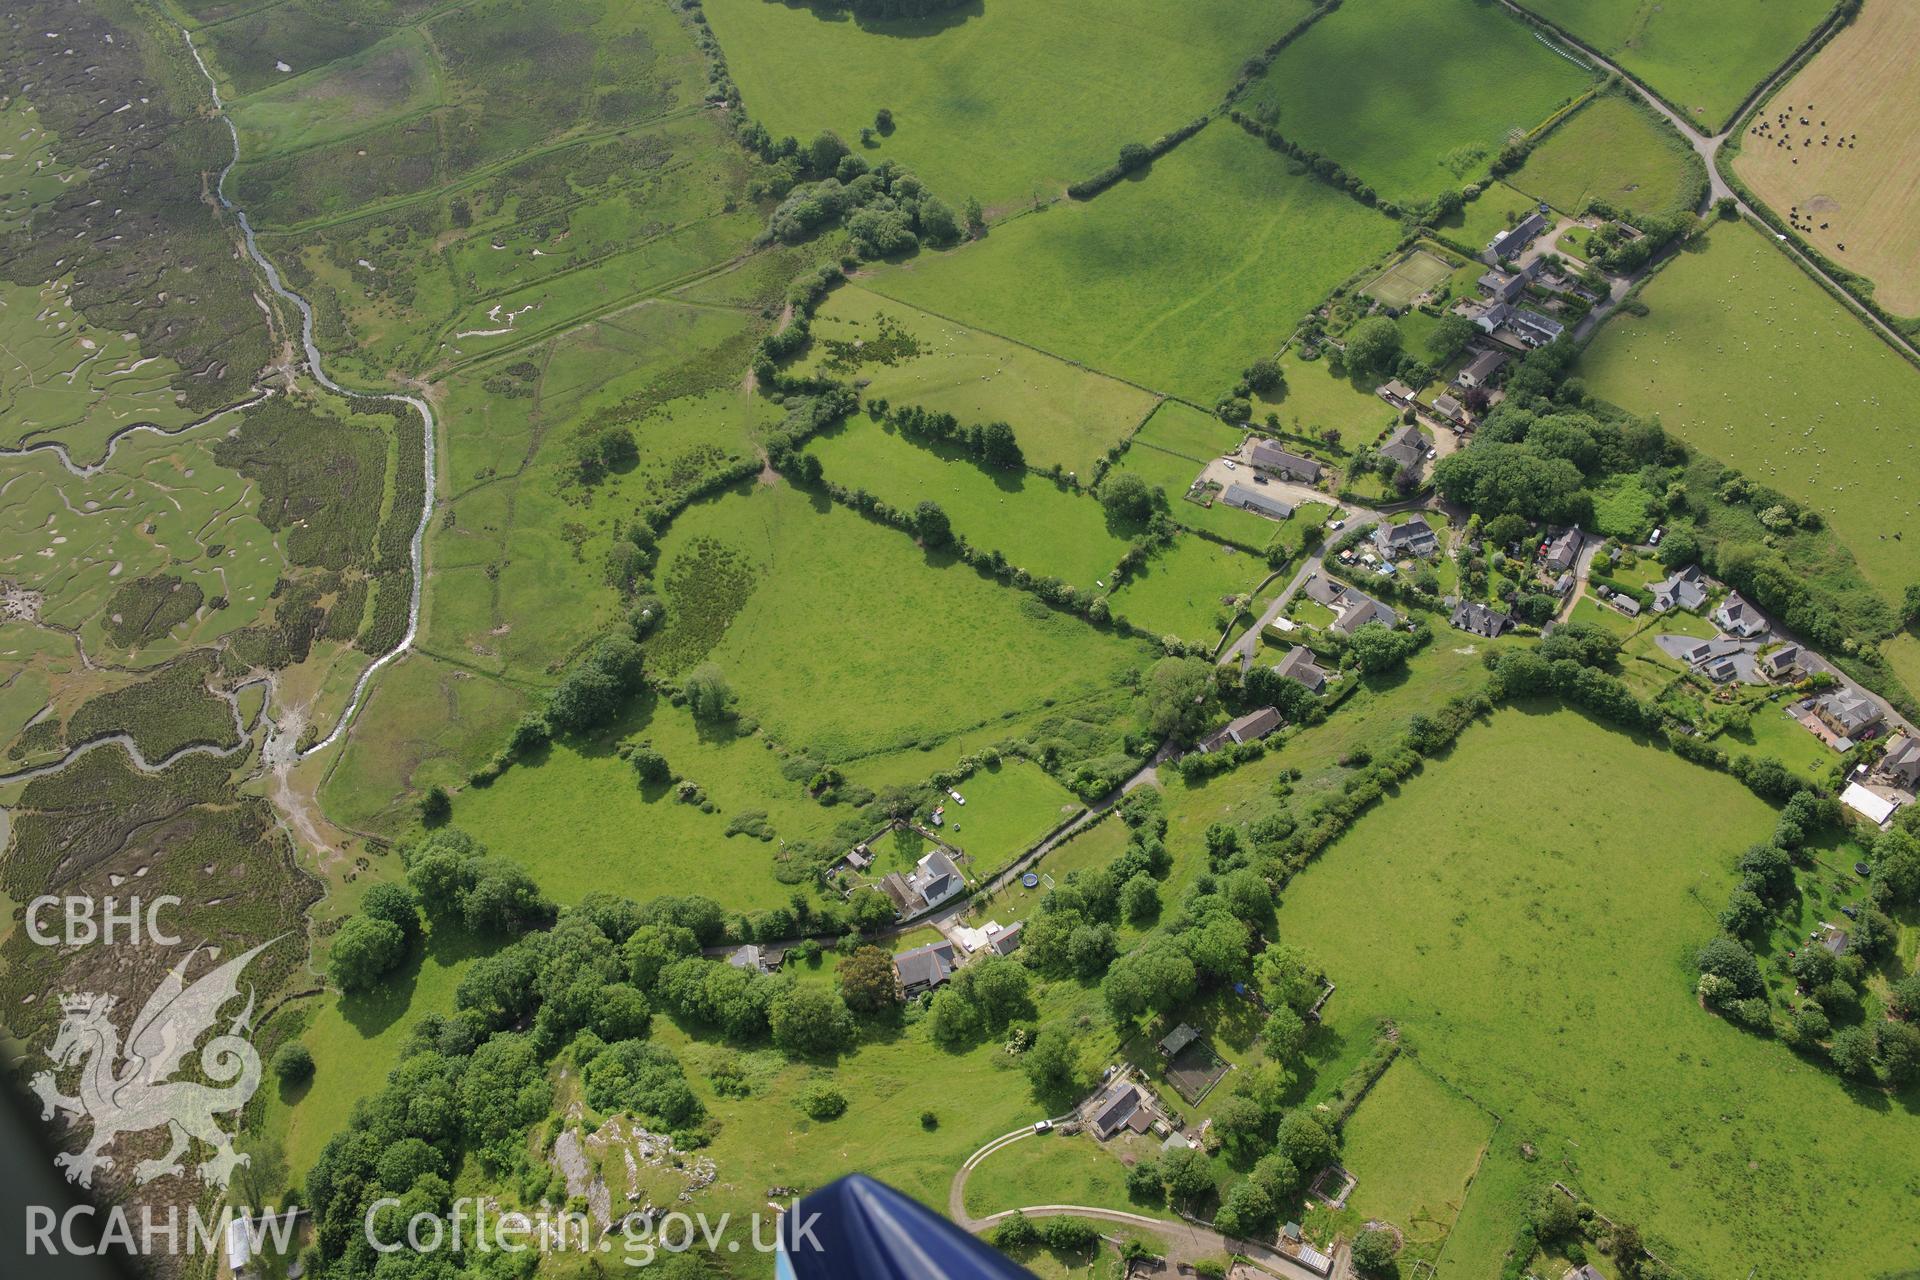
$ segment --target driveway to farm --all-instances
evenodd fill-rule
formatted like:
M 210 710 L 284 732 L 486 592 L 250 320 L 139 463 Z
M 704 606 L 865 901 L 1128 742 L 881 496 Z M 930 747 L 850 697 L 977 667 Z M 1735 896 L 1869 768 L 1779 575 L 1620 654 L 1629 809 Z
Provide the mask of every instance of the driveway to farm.
M 1731 128 L 1709 136 L 1595 49 L 1556 26 L 1553 33 L 1565 44 L 1576 49 L 1595 64 L 1619 77 L 1620 83 L 1634 92 L 1654 111 L 1672 124 L 1703 161 L 1709 174 L 1708 208 L 1723 198 L 1731 198 L 1737 211 L 1761 223 L 1763 231 L 1773 236 L 1779 247 L 1842 298 L 1847 306 L 1898 349 L 1919 361 L 1920 350 L 1907 341 L 1906 337 L 1860 306 L 1840 283 L 1790 241 L 1770 230 L 1752 207 L 1724 180 L 1719 167 L 1718 152 L 1731 134 Z M 1737 125 L 1751 104 L 1762 99 L 1796 68 L 1791 63 L 1777 69 L 1770 78 L 1750 94 L 1732 118 Z M 1541 19 L 1513 0 L 1500 0 L 1503 6 L 1530 24 Z M 1610 302 L 1618 303 L 1618 294 Z
M 1166 1259 L 1174 1265 L 1189 1267 L 1205 1259 L 1234 1254 L 1247 1258 L 1267 1272 L 1284 1280 L 1321 1280 L 1320 1276 L 1266 1245 L 1227 1237 L 1203 1224 L 1183 1219 L 1177 1220 L 1087 1206 L 1065 1205 L 1031 1205 L 974 1218 L 965 1211 L 964 1190 L 969 1175 L 983 1160 L 1013 1144 L 1035 1134 L 1031 1126 L 996 1137 L 968 1157 L 950 1183 L 948 1217 L 972 1234 L 980 1235 L 1017 1212 L 1031 1218 L 1070 1216 L 1150 1231 L 1166 1243 Z M 1055 1117 L 1055 1124 L 1071 1117 Z

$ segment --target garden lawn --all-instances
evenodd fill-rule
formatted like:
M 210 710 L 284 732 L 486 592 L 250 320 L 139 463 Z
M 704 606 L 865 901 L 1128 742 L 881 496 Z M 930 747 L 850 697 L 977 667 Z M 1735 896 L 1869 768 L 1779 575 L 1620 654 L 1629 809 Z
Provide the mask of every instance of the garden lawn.
M 1084 477 L 1110 446 L 1127 437 L 1155 408 L 1153 394 L 997 336 L 917 310 L 851 285 L 835 290 L 811 322 L 812 342 L 798 368 L 843 379 L 863 379 L 865 396 L 949 413 L 966 424 L 1005 421 L 1013 427 L 1029 468 L 1045 470 L 1056 465 Z
M 967 800 L 964 806 L 949 801 L 945 806 L 945 833 L 953 844 L 972 858 L 972 874 L 983 879 L 1035 844 L 1052 829 L 1084 808 L 1064 787 L 1033 762 L 1007 756 L 1000 765 L 985 767 L 954 787 Z
M 1057 485 L 1047 477 L 1027 472 L 989 472 L 955 451 L 909 440 L 887 425 L 856 415 L 808 444 L 807 448 L 821 460 L 826 479 L 850 489 L 864 489 L 900 509 L 911 510 L 921 501 L 935 501 L 947 514 L 955 532 L 976 548 L 1001 551 L 1010 563 L 1036 576 L 1056 576 L 1084 591 L 1094 591 L 1096 581 L 1108 580 L 1129 546 L 1127 539 L 1110 530 L 1103 508 L 1095 497 Z
M 1367 1095 L 1344 1129 L 1340 1162 L 1359 1179 L 1347 1206 L 1361 1222 L 1380 1218 L 1403 1230 L 1411 1246 L 1432 1245 L 1444 1239 L 1458 1216 L 1468 1187 L 1497 1125 L 1494 1118 L 1429 1072 L 1412 1055 L 1402 1054 Z
M 1279 55 L 1264 77 L 1243 95 L 1246 109 L 1269 103 L 1278 108 L 1277 129 L 1291 141 L 1327 156 L 1374 187 L 1383 198 L 1409 204 L 1485 176 L 1489 163 L 1512 136 L 1534 129 L 1591 83 L 1594 77 L 1541 43 L 1526 25 L 1495 4 L 1471 0 L 1372 0 L 1340 6 Z
M 1326 964 L 1340 989 L 1326 1011 L 1329 1026 L 1357 1055 L 1379 1018 L 1393 1018 L 1421 1061 L 1503 1118 L 1502 1139 L 1535 1143 L 1537 1181 L 1561 1176 L 1612 1218 L 1638 1222 L 1651 1247 L 1689 1275 L 1772 1278 L 1909 1270 L 1920 1258 L 1913 1235 L 1882 1229 L 1904 1217 L 1920 1167 L 1920 1117 L 1910 1105 L 1859 1094 L 1771 1041 L 1745 1034 L 1702 1010 L 1693 996 L 1693 950 L 1713 932 L 1739 850 L 1771 830 L 1774 813 L 1730 778 L 1700 769 L 1566 711 L 1502 710 L 1368 815 L 1287 888 L 1278 932 Z M 1490 1260 L 1448 1254 L 1439 1274 L 1484 1277 Z
M 1182 534 L 1169 547 L 1156 551 L 1143 567 L 1109 598 L 1113 612 L 1150 633 L 1210 644 L 1218 640 L 1228 611 L 1221 600 L 1252 590 L 1270 572 L 1264 558 L 1190 534 Z
M 893 114 L 893 130 L 860 150 L 872 163 L 893 159 L 913 171 L 956 209 L 973 196 L 994 216 L 1052 196 L 1113 163 L 1122 143 L 1146 143 L 1218 106 L 1244 63 L 1312 12 L 1306 0 L 1211 5 L 1199 21 L 1189 9 L 1149 0 L 1000 0 L 924 21 L 859 22 L 843 13 L 758 0 L 710 0 L 703 7 L 750 113 L 775 137 L 790 134 L 803 140 L 830 129 L 858 147 L 857 133 L 884 107 Z
M 1675 257 L 1641 293 L 1648 316 L 1614 315 L 1582 357 L 1578 370 L 1593 393 L 1638 414 L 1659 414 L 1667 430 L 1701 451 L 1742 469 L 1756 480 L 1818 510 L 1855 557 L 1869 583 L 1892 600 L 1920 578 L 1920 559 L 1910 549 L 1920 524 L 1920 375 L 1760 236 L 1747 227 L 1719 225 L 1701 249 Z
M 657 581 L 663 585 L 669 621 L 648 649 L 672 651 L 682 670 L 707 656 L 727 672 L 745 714 L 760 718 L 781 742 L 809 748 L 826 760 L 839 760 L 945 738 L 1013 711 L 1106 688 L 1146 658 L 1146 647 L 1049 608 L 1028 593 L 1003 587 L 941 553 L 924 553 L 904 534 L 782 484 L 699 503 L 679 517 L 663 540 Z M 732 584 L 716 582 L 693 545 L 697 541 L 734 568 Z M 715 598 L 716 589 L 735 590 L 745 581 L 745 597 Z
M 1290 174 L 1285 160 L 1229 122 L 1217 121 L 1154 163 L 1149 171 L 1087 202 L 1066 202 L 994 229 L 985 239 L 882 271 L 867 285 L 875 292 L 985 328 L 1137 383 L 1209 404 L 1226 394 L 1252 359 L 1272 353 L 1332 287 L 1384 252 L 1400 236 L 1398 225 L 1320 181 Z
M 516 860 L 559 902 L 575 902 L 590 892 L 605 891 L 641 900 L 667 893 L 701 893 L 742 912 L 786 903 L 793 888 L 774 879 L 780 840 L 763 841 L 748 833 L 725 835 L 734 816 L 757 813 L 786 841 L 825 837 L 840 815 L 808 798 L 802 784 L 783 777 L 780 757 L 756 739 L 698 727 L 687 712 L 651 696 L 640 699 L 614 735 L 621 740 L 648 743 L 665 757 L 674 772 L 702 787 L 715 812 L 678 799 L 669 785 L 640 787 L 631 766 L 602 741 L 557 744 L 528 764 L 514 766 L 488 788 L 466 788 L 455 797 L 453 823 L 486 842 L 489 852 Z
M 1650 4 L 1643 0 L 1525 0 L 1525 7 L 1559 25 L 1639 77 L 1709 134 L 1718 130 L 1752 90 L 1785 61 L 1832 8 L 1830 0 L 1715 0 L 1711 3 Z
M 1604 201 L 1622 215 L 1664 215 L 1691 209 L 1705 188 L 1704 164 L 1674 128 L 1623 92 L 1599 96 L 1560 124 L 1530 153 L 1522 169 L 1507 178 L 1515 187 L 1565 213 L 1579 216 L 1591 201 Z

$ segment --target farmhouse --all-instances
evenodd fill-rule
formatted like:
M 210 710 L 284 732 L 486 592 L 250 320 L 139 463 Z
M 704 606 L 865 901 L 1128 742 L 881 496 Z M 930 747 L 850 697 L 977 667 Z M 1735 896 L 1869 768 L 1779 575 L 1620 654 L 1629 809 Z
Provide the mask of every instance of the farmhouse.
M 1303 645 L 1295 645 L 1274 669 L 1282 676 L 1296 681 L 1315 694 L 1323 693 L 1327 683 L 1327 673 L 1315 663 L 1313 652 Z
M 954 944 L 943 940 L 896 954 L 893 958 L 896 976 L 903 997 L 910 998 L 923 992 L 932 990 L 948 982 L 958 966 Z
M 1264 439 L 1255 439 L 1249 447 L 1248 460 L 1253 467 L 1277 477 L 1312 484 L 1319 483 L 1323 469 L 1318 462 L 1286 450 Z
M 1821 722 L 1849 744 L 1838 749 L 1844 750 L 1868 734 L 1880 723 L 1883 714 L 1879 705 L 1852 688 L 1842 686 L 1816 700 L 1813 710 Z
M 1130 1129 L 1137 1133 L 1145 1133 L 1151 1125 L 1152 1116 L 1138 1087 L 1123 1080 L 1116 1080 L 1107 1090 L 1098 1096 L 1090 1106 L 1089 1124 L 1096 1138 L 1104 1142 L 1123 1129 Z
M 1708 590 L 1707 580 L 1697 565 L 1690 564 L 1676 571 L 1652 588 L 1652 612 L 1663 615 L 1676 607 L 1690 611 L 1697 611 L 1706 605 Z
M 1495 260 L 1515 256 L 1526 248 L 1547 226 L 1545 217 L 1536 210 L 1530 213 L 1514 226 L 1500 233 L 1489 244 L 1488 251 Z
M 1541 544 L 1539 551 L 1541 567 L 1544 571 L 1555 574 L 1565 573 L 1574 569 L 1583 541 L 1583 536 L 1579 528 L 1576 526 L 1551 536 Z
M 1513 624 L 1510 615 L 1481 602 L 1463 600 L 1455 598 L 1448 601 L 1450 608 L 1449 620 L 1451 625 L 1460 630 L 1491 639 L 1497 638 Z
M 1417 476 L 1430 446 L 1415 424 L 1405 424 L 1377 449 L 1379 455 L 1395 464 L 1401 476 Z
M 1438 554 L 1440 548 L 1434 530 L 1422 519 L 1416 516 L 1397 524 L 1384 524 L 1375 529 L 1374 540 L 1382 555 L 1390 559 L 1398 559 L 1409 555 L 1428 558 Z
M 1890 742 L 1879 763 L 1879 772 L 1891 781 L 1909 790 L 1920 788 L 1920 741 L 1903 732 Z
M 1726 633 L 1744 638 L 1751 638 L 1767 632 L 1767 621 L 1738 592 L 1732 592 L 1712 613 L 1712 621 Z
M 1257 709 L 1234 719 L 1228 725 L 1199 742 L 1199 749 L 1204 752 L 1215 751 L 1230 745 L 1235 745 L 1264 738 L 1280 726 L 1281 718 L 1277 709 L 1270 706 Z
M 1504 352 L 1493 350 L 1482 350 L 1461 370 L 1454 381 L 1465 390 L 1490 386 L 1499 372 L 1510 361 L 1510 356 Z
M 1225 504 L 1284 521 L 1292 516 L 1295 507 L 1280 499 L 1273 497 L 1254 487 L 1233 483 L 1228 486 L 1222 494 L 1221 501 Z

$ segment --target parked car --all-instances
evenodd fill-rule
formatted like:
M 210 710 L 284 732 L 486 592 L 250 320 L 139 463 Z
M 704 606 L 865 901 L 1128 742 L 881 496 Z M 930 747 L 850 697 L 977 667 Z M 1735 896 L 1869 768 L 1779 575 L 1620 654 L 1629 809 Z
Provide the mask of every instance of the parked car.
M 1037 1134 L 1043 1134 L 1051 1131 L 1053 1125 L 1051 1120 L 1044 1119 L 1033 1124 L 1033 1131 Z
M 1225 468 L 1231 471 L 1237 470 L 1237 464 L 1231 459 L 1224 459 Z
M 1345 524 L 1345 519 L 1335 519 L 1328 524 L 1328 529 L 1332 531 L 1337 531 L 1343 528 Z

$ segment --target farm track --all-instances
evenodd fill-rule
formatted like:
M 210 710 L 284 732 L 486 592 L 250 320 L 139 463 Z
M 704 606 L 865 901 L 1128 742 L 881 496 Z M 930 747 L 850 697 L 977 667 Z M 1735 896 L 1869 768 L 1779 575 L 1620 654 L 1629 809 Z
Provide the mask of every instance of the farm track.
M 215 182 L 213 192 L 222 209 L 232 214 L 238 223 L 248 255 L 261 270 L 273 292 L 295 307 L 301 315 L 301 339 L 309 372 L 316 382 L 330 391 L 349 398 L 402 403 L 414 409 L 422 417 L 424 480 L 420 515 L 409 542 L 410 591 L 407 630 L 392 649 L 376 658 L 359 677 L 343 710 L 329 733 L 302 751 L 295 743 L 271 738 L 263 754 L 271 767 L 287 767 L 329 747 L 342 738 L 363 704 L 372 681 L 380 670 L 412 649 L 418 634 L 424 570 L 424 539 L 434 509 L 436 456 L 436 420 L 425 398 L 397 393 L 361 392 L 344 387 L 329 377 L 314 338 L 314 313 L 310 302 L 287 287 L 274 264 L 260 248 L 247 214 L 227 197 L 224 184 L 241 158 L 239 133 L 220 95 L 217 82 L 201 56 L 189 30 L 182 26 L 179 31 L 207 84 L 215 114 L 227 125 L 232 143 L 232 155 Z

